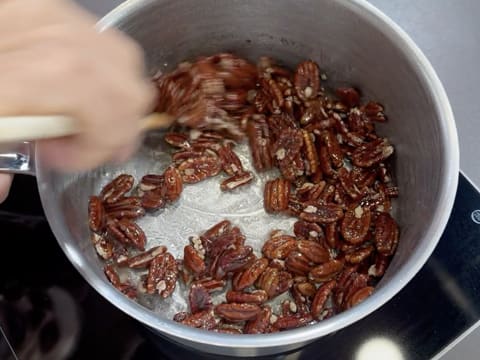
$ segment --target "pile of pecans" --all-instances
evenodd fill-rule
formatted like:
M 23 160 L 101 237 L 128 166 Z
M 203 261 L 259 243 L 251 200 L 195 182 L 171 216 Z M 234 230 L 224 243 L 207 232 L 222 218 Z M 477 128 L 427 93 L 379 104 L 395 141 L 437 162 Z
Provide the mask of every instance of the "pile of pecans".
M 256 66 L 231 54 L 220 54 L 179 65 L 173 72 L 154 78 L 159 90 L 158 111 L 167 111 L 178 117 L 178 122 L 164 138 L 172 147 L 172 163 L 163 174 L 146 174 L 135 188 L 133 176 L 122 174 L 104 187 L 99 195 L 89 197 L 89 221 L 93 243 L 98 254 L 106 261 L 105 274 L 116 289 L 134 299 L 140 292 L 165 298 L 171 295 L 180 280 L 188 289 L 189 310 L 174 315 L 174 320 L 188 326 L 232 334 L 255 334 L 277 332 L 321 321 L 352 307 L 371 295 L 386 270 L 398 244 L 399 227 L 391 215 L 391 199 L 398 196 L 398 188 L 393 184 L 387 161 L 395 150 L 389 141 L 375 133 L 375 123 L 387 121 L 383 107 L 375 102 L 362 103 L 359 91 L 353 88 L 339 88 L 329 95 L 320 82 L 326 79 L 314 61 L 304 61 L 292 72 L 268 58 L 261 58 Z M 249 144 L 256 172 L 277 171 L 277 176 L 264 185 L 264 206 L 267 213 L 291 216 L 297 218 L 290 235 L 274 228 L 257 254 L 239 228 L 226 219 L 190 239 L 182 258 L 176 259 L 163 244 L 146 250 L 147 236 L 134 221 L 148 212 L 154 212 L 178 200 L 185 184 L 193 184 L 223 172 L 228 176 L 220 185 L 221 191 L 231 191 L 251 182 L 254 176 L 243 164 L 235 152 L 235 144 L 245 139 Z M 122 267 L 138 270 L 143 275 L 139 284 L 122 281 L 119 271 Z M 216 292 L 224 295 L 224 300 L 215 302 L 211 295 Z

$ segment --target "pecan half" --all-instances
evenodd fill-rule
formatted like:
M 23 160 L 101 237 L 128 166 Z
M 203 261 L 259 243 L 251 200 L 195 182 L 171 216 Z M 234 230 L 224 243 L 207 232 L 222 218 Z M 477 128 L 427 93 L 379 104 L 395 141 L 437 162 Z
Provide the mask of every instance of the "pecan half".
M 96 233 L 92 233 L 91 236 L 91 240 L 93 244 L 98 255 L 105 260 L 108 260 L 112 258 L 114 254 L 114 247 L 112 243 L 109 239 L 104 236 L 100 235 Z
M 247 127 L 247 133 L 254 166 L 257 171 L 265 171 L 271 169 L 273 165 L 273 160 L 271 154 L 271 138 L 270 133 L 265 116 L 256 115 L 258 116 L 253 116 L 248 120 Z
M 259 278 L 257 282 L 257 287 L 266 291 L 268 295 L 269 299 L 271 299 L 278 295 L 287 291 L 293 284 L 293 280 L 290 273 L 271 267 L 267 267 L 262 273 Z
M 374 246 L 372 245 L 369 245 L 361 247 L 353 251 L 345 254 L 345 260 L 349 263 L 354 264 L 358 264 L 362 262 L 366 259 L 372 254 L 374 250 Z
M 306 175 L 312 175 L 318 171 L 318 163 L 319 161 L 316 147 L 314 142 L 315 140 L 315 135 L 305 130 L 302 130 L 303 140 L 304 144 L 305 162 L 305 171 Z
M 297 94 L 300 99 L 305 100 L 311 99 L 317 97 L 320 87 L 320 81 L 319 70 L 318 65 L 314 62 L 310 60 L 302 62 L 298 65 L 294 74 L 294 83 Z
M 262 252 L 264 256 L 270 259 L 285 259 L 291 251 L 297 247 L 297 241 L 294 237 L 287 235 L 280 235 L 278 236 L 273 236 L 265 242 L 262 248 Z
M 325 238 L 324 232 L 322 228 L 318 224 L 310 222 L 300 220 L 295 222 L 293 230 L 295 236 L 299 239 L 314 241 L 318 242 Z
M 190 159 L 186 160 L 179 165 L 178 168 L 182 177 L 183 182 L 190 184 L 199 182 L 209 177 L 215 176 L 219 173 L 221 169 L 221 165 L 218 160 L 214 157 L 208 156 L 202 156 L 202 157 Z
M 133 246 L 139 250 L 144 251 L 146 242 L 146 236 L 142 229 L 136 224 L 128 219 L 114 219 L 107 224 L 107 230 L 108 234 L 123 244 L 128 246 Z
M 383 122 L 385 122 L 387 119 L 384 113 L 384 109 L 382 105 L 376 102 L 370 101 L 365 105 L 361 107 L 361 110 L 370 121 Z
M 179 322 L 183 324 L 191 327 L 204 329 L 208 330 L 212 330 L 217 324 L 212 310 L 205 310 L 194 314 L 182 313 L 177 313 L 174 317 L 174 321 Z
M 89 200 L 88 207 L 88 216 L 89 226 L 91 230 L 98 233 L 102 231 L 105 225 L 105 211 L 104 207 L 100 198 L 96 196 L 91 196 Z
M 178 170 L 174 166 L 169 166 L 166 170 L 163 176 L 164 176 L 165 196 L 166 200 L 171 202 L 175 201 L 179 198 L 181 193 L 183 189 L 183 183 L 182 178 Z
M 127 266 L 134 269 L 147 268 L 155 257 L 166 252 L 167 248 L 163 245 L 154 247 L 153 247 L 147 251 L 125 259 L 123 261 L 119 261 L 118 264 L 120 266 Z
M 287 210 L 289 202 L 290 194 L 291 183 L 287 180 L 280 178 L 273 180 L 269 181 L 265 184 L 264 191 L 264 206 L 266 211 L 270 213 L 281 212 Z
M 282 316 L 278 318 L 276 322 L 272 325 L 279 330 L 285 330 L 292 329 L 304 326 L 313 321 L 313 319 L 312 315 L 307 313 L 308 314 Z
M 287 128 L 282 131 L 274 144 L 272 150 L 273 155 L 277 161 L 278 166 L 284 178 L 290 181 L 296 180 L 295 178 L 304 174 L 304 164 L 302 155 L 303 139 L 302 130 Z
M 195 250 L 193 246 L 188 245 L 184 247 L 184 266 L 190 270 L 196 278 L 201 277 L 206 271 L 206 266 L 204 260 L 200 254 Z
M 355 149 L 351 156 L 352 162 L 355 166 L 362 167 L 370 167 L 375 165 L 385 160 L 392 155 L 394 151 L 394 147 L 390 144 L 388 140 L 384 138 L 380 138 L 363 145 L 362 145 Z
M 185 149 L 190 148 L 190 144 L 186 135 L 182 133 L 175 133 L 171 132 L 166 134 L 165 133 L 164 139 L 168 144 L 174 147 Z
M 214 310 L 216 315 L 226 320 L 235 322 L 242 321 L 251 320 L 257 317 L 261 313 L 261 309 L 258 305 L 254 304 L 244 303 L 224 303 L 216 306 Z
M 244 333 L 249 334 L 260 334 L 267 333 L 270 325 L 270 319 L 272 315 L 271 307 L 267 305 L 262 307 L 261 312 L 254 319 L 247 321 L 244 327 Z
M 312 268 L 308 275 L 310 280 L 317 282 L 323 282 L 332 279 L 343 269 L 344 265 L 343 261 L 337 260 L 332 260 L 330 261 Z
M 105 208 L 107 216 L 110 218 L 114 218 L 119 219 L 124 218 L 135 219 L 141 217 L 145 215 L 145 211 L 142 205 L 142 200 L 138 197 L 133 196 L 129 197 L 125 197 L 121 199 L 114 203 L 106 204 Z
M 227 302 L 232 303 L 248 303 L 261 304 L 268 300 L 268 296 L 265 290 L 255 290 L 251 292 L 246 292 L 229 290 L 226 294 L 226 298 Z
M 132 189 L 134 182 L 133 176 L 126 174 L 121 174 L 114 179 L 103 188 L 99 196 L 104 202 L 108 204 L 117 202 L 121 198 Z
M 140 190 L 140 192 L 143 196 L 143 192 L 150 191 L 163 186 L 165 180 L 163 175 L 153 174 L 148 174 L 143 176 L 138 186 Z
M 313 241 L 305 240 L 299 240 L 297 243 L 297 248 L 301 254 L 311 261 L 316 264 L 320 264 L 326 262 L 330 260 L 330 255 L 327 249 L 323 246 L 317 242 Z
M 237 291 L 241 291 L 253 285 L 255 282 L 267 267 L 268 265 L 268 260 L 265 258 L 259 258 L 249 267 L 242 272 L 238 272 L 234 277 L 232 281 L 232 285 L 233 289 Z
M 321 133 L 321 138 L 326 147 L 332 164 L 335 168 L 339 168 L 343 166 L 344 162 L 344 155 L 342 150 L 338 142 L 337 138 L 332 131 L 326 130 Z
M 363 301 L 373 293 L 374 289 L 374 288 L 370 286 L 366 286 L 356 291 L 348 300 L 346 304 L 346 309 L 348 309 L 362 302 Z
M 336 285 L 336 280 L 331 280 L 321 285 L 318 289 L 315 295 L 311 305 L 311 312 L 314 319 L 319 319 L 324 309 L 326 303 L 328 299 Z
M 377 216 L 375 223 L 375 241 L 376 247 L 379 253 L 389 256 L 393 255 L 395 251 L 398 244 L 399 234 L 399 230 L 397 225 L 395 221 L 390 214 L 386 213 L 382 213 Z
M 353 88 L 341 87 L 336 89 L 335 93 L 342 103 L 351 108 L 359 105 L 360 101 L 360 96 L 359 92 L 355 89 Z
M 359 244 L 365 241 L 370 227 L 371 219 L 371 211 L 367 208 L 363 208 L 362 206 L 358 206 L 353 210 L 346 211 L 346 212 L 341 224 L 341 232 L 343 237 L 348 243 L 353 244 Z
M 315 264 L 308 259 L 305 255 L 298 251 L 291 251 L 288 255 L 285 261 L 285 266 L 291 273 L 299 275 L 307 275 L 314 265 Z
M 255 260 L 255 256 L 252 252 L 252 248 L 249 246 L 238 246 L 240 247 L 225 250 L 219 257 L 216 264 L 214 275 L 216 279 L 221 279 L 229 273 L 238 271 L 244 269 L 252 264 Z
M 221 183 L 220 187 L 222 191 L 230 191 L 235 189 L 239 187 L 250 183 L 253 179 L 254 178 L 253 173 L 249 172 L 242 172 L 244 173 L 239 173 L 229 178 L 228 178 Z
M 242 164 L 237 154 L 233 151 L 231 147 L 227 145 L 224 145 L 219 148 L 218 152 L 222 165 L 223 170 L 227 174 L 231 176 L 238 174 L 245 172 L 244 171 Z
M 338 205 L 334 204 L 323 204 L 315 202 L 308 202 L 304 204 L 303 210 L 298 217 L 306 221 L 319 223 L 326 224 L 334 222 L 340 219 L 344 216 L 342 207 Z
M 165 298 L 171 295 L 175 289 L 178 276 L 178 270 L 176 262 L 173 256 L 168 251 L 155 257 L 150 264 L 147 280 L 146 288 L 148 294 L 158 293 L 161 297 Z
M 188 295 L 190 310 L 192 314 L 198 313 L 198 312 L 210 309 L 212 306 L 212 299 L 209 292 L 202 286 L 196 285 L 192 285 L 190 289 L 189 296 Z

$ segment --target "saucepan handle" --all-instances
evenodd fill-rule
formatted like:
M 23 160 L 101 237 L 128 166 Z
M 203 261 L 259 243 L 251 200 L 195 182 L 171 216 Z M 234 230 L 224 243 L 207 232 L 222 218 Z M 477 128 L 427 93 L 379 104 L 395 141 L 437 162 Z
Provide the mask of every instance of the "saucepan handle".
M 5 144 L 0 144 L 0 172 L 5 173 L 22 174 L 35 175 L 35 142 L 22 141 L 17 143 Z
M 0 172 L 7 173 L 24 174 L 35 175 L 35 144 L 33 140 L 44 139 L 66 136 L 77 133 L 79 129 L 76 122 L 72 118 L 64 116 L 13 116 L 11 117 L 0 117 Z

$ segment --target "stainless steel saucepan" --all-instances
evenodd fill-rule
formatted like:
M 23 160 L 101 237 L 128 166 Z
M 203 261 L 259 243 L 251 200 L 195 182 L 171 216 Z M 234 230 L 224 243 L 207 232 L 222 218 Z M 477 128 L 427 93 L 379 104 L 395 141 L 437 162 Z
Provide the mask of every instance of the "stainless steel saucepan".
M 105 17 L 99 24 L 100 28 L 117 27 L 131 36 L 145 49 L 152 74 L 158 70 L 170 69 L 183 60 L 218 52 L 231 51 L 254 60 L 263 55 L 272 56 L 291 66 L 306 58 L 314 59 L 328 76 L 329 85 L 351 84 L 360 88 L 366 96 L 376 99 L 385 105 L 390 122 L 379 128 L 379 133 L 388 136 L 396 147 L 394 168 L 401 195 L 396 203 L 395 215 L 402 229 L 399 248 L 386 274 L 370 298 L 350 310 L 312 326 L 269 335 L 228 335 L 188 328 L 170 320 L 173 314 L 184 306 L 184 300 L 177 294 L 162 302 L 145 301 L 141 304 L 129 300 L 109 284 L 102 271 L 102 266 L 90 242 L 87 221 L 87 197 L 96 192 L 117 174 L 125 172 L 139 176 L 162 169 L 168 162 L 155 133 L 149 136 L 144 146 L 130 162 L 120 167 L 105 167 L 85 174 L 65 175 L 48 170 L 40 161 L 35 162 L 34 146 L 23 143 L 0 157 L 4 171 L 35 174 L 38 179 L 39 190 L 47 218 L 60 245 L 69 259 L 91 285 L 115 306 L 160 334 L 187 346 L 211 353 L 249 356 L 271 354 L 292 350 L 349 325 L 376 310 L 401 290 L 415 275 L 428 259 L 436 245 L 448 220 L 455 196 L 459 167 L 459 153 L 454 119 L 445 91 L 428 61 L 406 34 L 386 16 L 363 0 L 134 0 L 126 2 Z M 254 186 L 236 197 L 220 194 L 217 182 L 208 182 L 189 187 L 178 204 L 157 217 L 148 216 L 141 220 L 149 238 L 149 244 L 166 244 L 175 255 L 179 254 L 189 236 L 226 217 L 240 226 L 250 240 L 254 241 L 276 225 L 282 226 L 281 220 L 265 217 L 262 213 L 261 189 Z

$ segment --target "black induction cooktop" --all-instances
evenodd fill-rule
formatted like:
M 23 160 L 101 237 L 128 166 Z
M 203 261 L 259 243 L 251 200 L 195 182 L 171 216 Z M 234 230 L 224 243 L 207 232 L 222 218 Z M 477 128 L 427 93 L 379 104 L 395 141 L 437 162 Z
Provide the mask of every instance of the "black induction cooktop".
M 41 207 L 34 178 L 17 176 L 9 198 L 0 208 L 0 327 L 0 359 L 120 359 L 125 360 L 156 359 L 221 359 L 210 355 L 192 351 L 157 336 L 110 304 L 87 284 L 63 254 L 48 226 Z M 277 355 L 271 359 L 367 359 L 369 351 L 386 351 L 391 359 L 428 359 L 436 354 L 480 319 L 480 194 L 464 176 L 460 174 L 459 186 L 453 211 L 445 232 L 431 258 L 413 280 L 392 300 L 369 316 L 345 329 L 323 338 L 294 353 Z

